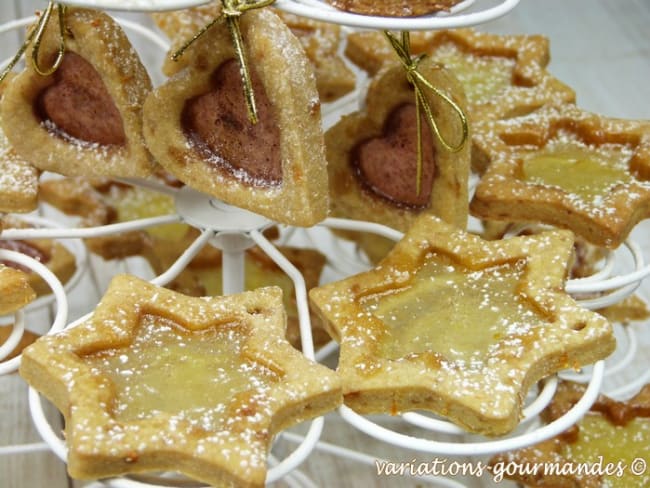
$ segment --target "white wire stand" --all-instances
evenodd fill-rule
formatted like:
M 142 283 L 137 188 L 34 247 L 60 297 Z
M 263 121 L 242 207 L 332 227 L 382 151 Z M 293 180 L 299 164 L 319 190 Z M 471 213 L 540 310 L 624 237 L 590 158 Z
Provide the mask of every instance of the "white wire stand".
M 56 301 L 56 314 L 48 333 L 55 333 L 63 329 L 67 322 L 68 318 L 68 304 L 66 292 L 58 279 L 48 268 L 38 261 L 30 257 L 14 251 L 0 249 L 0 260 L 13 262 L 27 268 L 40 275 L 48 284 Z M 15 315 L 15 321 L 12 332 L 6 341 L 0 347 L 0 376 L 6 374 L 16 371 L 20 363 L 20 354 L 11 360 L 3 361 L 19 343 L 24 333 L 24 311 L 20 310 Z
M 174 279 L 189 263 L 206 244 L 211 243 L 222 250 L 223 267 L 223 285 L 226 293 L 235 293 L 243 290 L 244 251 L 257 244 L 293 281 L 297 300 L 303 354 L 310 359 L 315 360 L 305 283 L 301 274 L 261 232 L 274 223 L 261 216 L 225 204 L 187 187 L 176 190 L 154 182 L 146 182 L 147 188 L 174 194 L 178 214 L 156 217 L 129 222 L 91 228 L 67 229 L 12 229 L 5 231 L 2 237 L 14 239 L 39 238 L 78 238 L 97 237 L 135 230 L 142 230 L 152 226 L 182 221 L 199 229 L 201 234 L 166 272 L 150 281 L 156 285 L 164 286 Z M 303 480 L 304 475 L 293 472 L 310 454 L 319 440 L 324 423 L 322 417 L 312 421 L 303 442 L 292 452 L 268 471 L 267 484 L 288 476 L 293 476 Z M 67 454 L 65 444 L 45 418 L 40 397 L 36 391 L 30 388 L 29 393 L 30 409 L 37 431 L 58 457 L 65 461 Z M 132 477 L 116 478 L 100 482 L 106 486 L 133 488 L 169 486 L 169 476 L 148 476 L 146 482 Z M 73 327 L 85 321 L 90 315 L 86 315 L 68 326 Z M 186 482 L 181 480 L 177 482 L 181 486 Z M 138 183 L 134 180 L 121 180 Z

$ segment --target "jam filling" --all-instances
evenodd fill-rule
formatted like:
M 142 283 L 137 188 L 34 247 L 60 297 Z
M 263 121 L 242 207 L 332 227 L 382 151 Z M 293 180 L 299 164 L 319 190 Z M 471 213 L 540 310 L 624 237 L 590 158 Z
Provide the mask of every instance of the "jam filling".
M 126 138 L 121 115 L 99 74 L 91 64 L 82 57 L 72 52 L 64 54 L 63 62 L 53 75 L 54 82 L 42 91 L 35 101 L 35 112 L 48 130 L 60 137 L 70 141 L 103 145 L 125 145 Z
M 222 64 L 214 73 L 211 81 L 212 89 L 206 93 L 187 100 L 182 115 L 182 125 L 189 140 L 207 161 L 226 171 L 233 176 L 254 186 L 279 186 L 283 180 L 280 144 L 280 132 L 273 106 L 267 95 L 262 81 L 252 68 L 250 71 L 258 116 L 258 124 L 252 124 L 249 120 L 242 87 L 242 81 L 238 61 L 231 59 Z
M 387 118 L 382 135 L 365 141 L 356 146 L 352 152 L 352 164 L 354 172 L 365 189 L 396 206 L 414 209 L 426 209 L 430 203 L 433 182 L 436 172 L 435 150 L 433 144 L 431 132 L 424 117 L 422 117 L 422 142 L 423 146 L 421 188 L 420 193 L 417 192 L 417 144 L 418 136 L 416 116 L 416 108 L 414 104 L 406 104 L 396 107 Z

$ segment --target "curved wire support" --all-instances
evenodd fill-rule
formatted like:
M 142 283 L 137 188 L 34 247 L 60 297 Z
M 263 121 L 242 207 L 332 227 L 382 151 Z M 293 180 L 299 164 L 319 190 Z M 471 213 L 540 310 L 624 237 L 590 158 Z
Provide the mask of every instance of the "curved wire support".
M 101 226 L 69 229 L 47 229 L 41 228 L 37 229 L 33 228 L 29 229 L 8 229 L 2 232 L 2 238 L 12 240 L 41 239 L 93 238 L 100 237 L 126 232 L 138 230 L 143 230 L 147 228 L 181 221 L 181 216 L 174 214 L 170 215 L 160 216 Z
M 429 16 L 403 18 L 379 17 L 350 13 L 335 9 L 325 2 L 314 0 L 277 0 L 274 5 L 279 9 L 291 13 L 316 20 L 348 26 L 375 29 L 404 30 L 425 30 L 467 27 L 490 21 L 506 14 L 518 4 L 520 0 L 505 0 L 494 6 L 476 12 L 463 14 L 459 13 L 473 4 L 475 0 L 466 0 L 451 9 L 450 14 L 442 13 L 437 15 Z
M 535 444 L 561 433 L 580 419 L 596 400 L 602 383 L 604 371 L 604 362 L 599 360 L 594 367 L 594 373 L 584 395 L 565 415 L 550 423 L 532 431 L 512 437 L 480 442 L 446 442 L 420 438 L 396 432 L 371 421 L 355 412 L 346 406 L 340 407 L 339 412 L 343 419 L 361 431 L 377 439 L 395 446 L 428 453 L 452 456 L 473 456 L 488 455 L 517 449 Z
M 204 230 L 200 235 L 177 259 L 165 272 L 150 281 L 153 284 L 159 286 L 165 286 L 177 277 L 189 264 L 214 235 L 213 230 Z
M 347 460 L 358 462 L 372 467 L 376 469 L 378 465 L 387 461 L 366 454 L 343 447 L 322 441 L 316 445 L 316 450 L 320 451 L 343 458 Z M 411 478 L 432 483 L 439 487 L 452 488 L 464 488 L 465 485 L 447 478 L 436 476 L 419 476 L 415 475 Z M 290 442 L 298 443 L 304 441 L 304 436 L 289 432 L 285 432 L 281 434 L 282 438 Z
M 0 260 L 11 261 L 28 268 L 43 278 L 51 289 L 56 301 L 56 314 L 52 325 L 47 334 L 56 333 L 63 329 L 67 322 L 68 314 L 68 305 L 67 296 L 63 286 L 56 276 L 45 266 L 38 261 L 30 257 L 14 251 L 0 249 Z M 21 356 L 20 355 L 10 360 L 0 363 L 0 375 L 12 372 L 16 370 L 20 363 Z

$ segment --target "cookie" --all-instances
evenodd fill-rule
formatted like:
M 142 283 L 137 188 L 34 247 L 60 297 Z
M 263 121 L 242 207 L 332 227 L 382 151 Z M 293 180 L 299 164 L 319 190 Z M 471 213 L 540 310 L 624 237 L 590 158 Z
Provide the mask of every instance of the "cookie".
M 478 218 L 500 221 L 535 221 L 571 230 L 592 244 L 612 249 L 619 246 L 638 222 L 650 215 L 650 122 L 609 118 L 569 105 L 558 107 L 545 107 L 532 114 L 504 121 L 491 121 L 475 125 L 473 154 L 486 161 L 487 169 L 478 184 L 470 206 L 471 213 Z
M 10 314 L 18 310 L 28 304 L 36 298 L 36 294 L 29 284 L 28 276 L 22 271 L 6 265 L 0 262 L 0 315 Z
M 39 169 L 71 176 L 93 176 L 146 177 L 156 168 L 144 144 L 142 133 L 142 105 L 151 88 L 151 82 L 145 69 L 122 29 L 106 14 L 96 11 L 69 7 L 65 9 L 66 49 L 61 65 L 52 75 L 44 76 L 37 73 L 31 63 L 6 87 L 0 110 L 4 132 L 16 153 Z M 57 54 L 60 45 L 58 21 L 51 20 L 40 45 L 39 56 L 41 60 L 50 60 Z M 29 59 L 34 46 L 30 45 L 27 54 Z
M 72 277 L 78 268 L 74 254 L 65 246 L 55 240 L 49 239 L 5 240 L 0 238 L 0 249 L 4 249 L 19 252 L 35 259 L 48 268 L 58 279 L 62 284 L 66 284 Z M 28 268 L 12 262 L 5 262 L 4 264 L 21 270 L 26 274 L 30 287 L 35 291 L 37 296 L 43 296 L 51 293 L 51 289 L 47 282 L 37 273 Z M 32 225 L 13 216 L 5 216 L 2 221 L 5 229 L 13 228 L 18 229 L 32 228 Z
M 426 215 L 419 218 L 383 261 L 374 269 L 312 290 L 309 298 L 325 321 L 329 332 L 340 344 L 338 372 L 342 379 L 345 404 L 362 414 L 428 410 L 450 420 L 471 432 L 492 436 L 511 432 L 520 421 L 522 404 L 530 387 L 543 378 L 566 368 L 576 368 L 607 357 L 616 347 L 610 324 L 601 316 L 578 306 L 572 298 L 562 291 L 572 247 L 571 232 L 559 231 L 490 242 L 453 227 L 433 216 Z
M 296 423 L 326 413 L 341 403 L 340 382 L 332 371 L 307 359 L 284 339 L 285 319 L 280 288 L 271 287 L 224 297 L 196 298 L 187 297 L 126 275 L 119 275 L 113 279 L 106 294 L 91 317 L 78 326 L 39 340 L 23 351 L 20 375 L 56 405 L 65 417 L 68 470 L 73 478 L 92 479 L 155 471 L 174 471 L 215 486 L 263 486 L 266 474 L 267 454 L 275 433 Z
M 38 184 L 39 172 L 32 164 L 18 156 L 5 136 L 4 132 L 0 128 L 0 212 L 11 213 L 23 213 L 30 212 L 36 209 L 38 204 Z M 4 94 L 7 84 L 11 83 L 14 76 L 10 74 L 0 85 L 0 98 Z
M 637 395 L 626 401 L 616 401 L 601 394 L 585 416 L 565 432 L 551 439 L 520 450 L 495 456 L 490 463 L 493 474 L 500 473 L 500 477 L 524 483 L 530 487 L 579 488 L 596 488 L 609 487 L 642 488 L 650 484 L 650 474 L 646 471 L 635 474 L 633 466 L 639 466 L 638 460 L 650 460 L 650 385 L 646 385 Z M 543 422 L 550 422 L 560 417 L 576 404 L 584 394 L 586 387 L 581 384 L 564 381 L 559 384 L 554 398 L 542 413 Z M 518 465 L 522 469 L 509 471 L 502 468 L 508 463 Z
M 398 17 L 408 17 L 419 16 L 443 11 L 444 13 L 462 0 L 386 0 L 379 2 L 367 0 L 327 0 L 331 5 L 338 9 L 358 14 L 377 16 Z
M 27 330 L 25 330 L 20 341 L 16 346 L 7 356 L 2 359 L 2 361 L 8 361 L 16 357 L 21 353 L 23 349 L 35 341 L 39 337 L 39 335 Z M 13 330 L 13 326 L 9 325 L 7 326 L 0 326 L 0 346 L 4 344 L 10 336 Z
M 327 173 L 320 114 L 320 106 L 312 68 L 298 40 L 278 17 L 267 9 L 249 11 L 239 19 L 258 111 L 258 123 L 250 122 L 244 97 L 240 69 L 227 25 L 223 22 L 217 23 L 187 49 L 183 56 L 189 63 L 188 67 L 151 93 L 145 104 L 144 125 L 147 145 L 159 163 L 183 183 L 225 202 L 260 214 L 272 220 L 292 225 L 311 226 L 325 218 L 328 210 Z
M 364 109 L 344 117 L 325 134 L 330 185 L 331 216 L 376 222 L 404 231 L 422 214 L 435 215 L 460 228 L 466 228 L 468 211 L 468 182 L 470 158 L 470 144 L 466 143 L 460 151 L 454 152 L 445 148 L 439 138 L 435 137 L 423 117 L 421 134 L 423 143 L 421 185 L 418 193 L 418 130 L 413 88 L 407 80 L 404 68 L 394 63 L 376 76 L 368 88 Z M 459 144 L 464 135 L 458 113 L 443 99 L 427 92 L 427 97 L 443 137 L 451 144 Z M 427 58 L 419 63 L 419 70 L 430 83 L 451 98 L 462 110 L 465 106 L 462 90 L 453 76 Z
M 504 119 L 529 113 L 547 104 L 562 104 L 575 102 L 575 92 L 568 86 L 551 75 L 546 68 L 550 60 L 549 38 L 539 35 L 504 35 L 479 32 L 472 29 L 455 29 L 415 32 L 411 33 L 411 48 L 414 55 L 425 54 L 454 73 L 466 93 L 468 114 L 472 122 L 484 120 Z M 353 61 L 372 75 L 376 74 L 386 63 L 394 62 L 395 54 L 380 32 L 356 32 L 349 35 L 345 53 Z

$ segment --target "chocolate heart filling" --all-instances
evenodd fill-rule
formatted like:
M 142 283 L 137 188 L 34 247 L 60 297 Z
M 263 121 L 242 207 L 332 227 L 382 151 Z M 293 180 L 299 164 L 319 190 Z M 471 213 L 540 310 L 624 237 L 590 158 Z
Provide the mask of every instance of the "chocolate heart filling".
M 40 93 L 36 101 L 35 109 L 38 115 L 52 132 L 63 138 L 103 145 L 124 145 L 126 141 L 122 118 L 100 75 L 90 63 L 76 53 L 68 52 L 64 56 L 62 63 L 53 76 L 54 82 Z
M 435 151 L 430 130 L 424 117 L 422 117 L 422 138 L 423 148 L 421 185 L 420 194 L 417 193 L 417 132 L 416 109 L 415 104 L 404 104 L 394 109 L 385 122 L 382 135 L 361 142 L 353 149 L 351 161 L 354 172 L 361 183 L 367 190 L 397 206 L 415 209 L 424 209 L 430 204 L 433 180 L 435 176 Z
M 0 249 L 4 249 L 18 252 L 33 258 L 42 263 L 43 264 L 47 264 L 51 259 L 51 255 L 43 249 L 33 245 L 27 241 L 13 240 L 0 240 Z M 11 261 L 0 261 L 0 263 L 13 268 L 17 269 L 30 274 L 31 269 Z
M 274 110 L 259 76 L 251 68 L 251 77 L 258 113 L 258 123 L 254 125 L 248 119 L 246 104 L 243 93 L 239 64 L 236 60 L 230 59 L 217 68 L 211 80 L 212 91 L 187 100 L 182 115 L 182 123 L 188 138 L 208 161 L 224 169 L 234 176 L 255 186 L 274 186 L 282 183 L 282 164 L 280 150 L 280 132 L 275 117 Z

